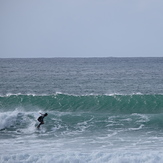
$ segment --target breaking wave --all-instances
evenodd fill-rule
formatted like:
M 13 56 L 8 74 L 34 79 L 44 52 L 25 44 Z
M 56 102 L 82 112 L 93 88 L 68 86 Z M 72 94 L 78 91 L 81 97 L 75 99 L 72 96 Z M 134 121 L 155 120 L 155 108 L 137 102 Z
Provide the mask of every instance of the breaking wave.
M 129 131 L 147 129 L 152 127 L 156 130 L 158 129 L 162 129 L 163 125 L 163 95 L 88 95 L 82 96 L 59 94 L 54 95 L 44 95 L 40 96 L 32 95 L 18 95 L 0 96 L 0 119 L 1 123 L 0 125 L 0 129 L 5 135 L 7 131 L 8 132 L 14 132 L 14 136 L 21 133 L 27 134 L 35 132 L 36 126 L 38 124 L 37 119 L 39 115 L 39 112 L 48 112 L 48 117 L 44 119 L 46 119 L 45 128 L 46 132 L 55 135 L 55 136 L 64 135 L 68 136 L 70 134 L 84 134 L 104 132 L 110 130 L 113 135 L 115 131 L 124 130 Z
M 59 94 L 55 94 L 57 95 L 17 95 L 1 96 L 0 99 L 0 106 L 1 110 L 12 110 L 18 107 L 22 107 L 27 109 L 29 112 L 29 110 L 33 110 L 33 108 L 40 108 L 44 110 L 44 111 L 48 110 L 49 111 L 73 111 L 71 112 L 80 111 L 87 111 L 100 112 L 128 114 L 137 113 L 147 114 L 158 113 L 162 113 L 163 111 L 163 95 L 140 95 L 142 94 L 136 95 L 138 94 L 132 95 L 85 95 L 81 96 L 73 95 Z

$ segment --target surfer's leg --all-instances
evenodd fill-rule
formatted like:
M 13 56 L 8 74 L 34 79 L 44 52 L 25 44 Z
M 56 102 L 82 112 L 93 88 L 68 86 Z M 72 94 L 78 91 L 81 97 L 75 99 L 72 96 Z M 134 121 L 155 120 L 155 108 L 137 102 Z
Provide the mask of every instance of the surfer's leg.
M 41 124 L 41 123 L 36 127 L 39 129 Z
M 38 130 L 43 123 L 44 125 L 44 121 L 43 121 L 37 126 Z

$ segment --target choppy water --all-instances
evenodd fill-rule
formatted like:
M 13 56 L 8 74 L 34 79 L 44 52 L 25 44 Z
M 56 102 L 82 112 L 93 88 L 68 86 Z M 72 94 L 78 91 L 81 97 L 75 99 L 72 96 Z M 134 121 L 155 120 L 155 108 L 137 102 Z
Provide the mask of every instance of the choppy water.
M 1 145 L 0 152 L 0 162 L 12 162 L 16 163 L 33 162 L 57 162 L 80 162 L 85 163 L 89 162 L 93 163 L 106 162 L 112 162 L 116 163 L 123 162 L 127 163 L 148 162 L 154 163 L 163 161 L 163 83 L 163 58 L 77 58 L 55 58 L 51 59 L 0 59 L 0 74 L 1 78 L 0 83 L 0 141 Z M 45 119 L 45 124 L 41 126 L 40 130 L 35 129 L 38 124 L 37 119 L 40 113 L 48 112 L 48 116 Z

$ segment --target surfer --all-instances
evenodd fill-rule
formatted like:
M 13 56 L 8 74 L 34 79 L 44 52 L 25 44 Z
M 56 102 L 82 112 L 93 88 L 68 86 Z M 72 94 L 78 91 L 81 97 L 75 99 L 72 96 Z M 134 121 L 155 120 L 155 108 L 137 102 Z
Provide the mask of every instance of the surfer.
M 38 130 L 40 127 L 40 125 L 44 124 L 44 117 L 45 117 L 49 114 L 45 113 L 46 114 L 39 113 L 41 114 L 40 118 L 39 116 L 37 120 L 41 123 L 37 126 Z

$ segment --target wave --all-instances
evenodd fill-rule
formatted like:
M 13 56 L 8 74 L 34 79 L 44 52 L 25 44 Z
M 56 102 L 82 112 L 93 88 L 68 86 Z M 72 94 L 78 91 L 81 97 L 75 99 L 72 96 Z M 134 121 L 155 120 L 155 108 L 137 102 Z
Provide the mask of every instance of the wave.
M 163 113 L 163 95 L 143 95 L 139 94 L 129 95 L 84 95 L 80 96 L 76 95 L 58 94 L 54 95 L 15 95 L 1 96 L 0 99 L 0 110 L 6 111 L 9 110 L 15 110 L 15 108 L 19 108 L 21 107 L 25 109 L 26 111 L 30 111 L 35 109 L 38 108 L 45 111 L 70 111 L 74 112 L 78 111 L 99 112 L 115 113 L 120 114 L 126 114 L 139 113 L 144 114 Z
M 82 134 L 97 132 L 104 132 L 110 130 L 110 135 L 117 133 L 116 130 L 131 131 L 146 129 L 152 128 L 161 130 L 163 125 L 163 95 L 89 95 L 81 96 L 61 94 L 54 95 L 17 95 L 1 96 L 0 99 L 0 129 L 6 136 L 6 132 L 14 132 L 14 136 L 16 134 L 24 133 L 25 134 L 34 133 L 38 124 L 37 119 L 39 115 L 39 112 L 48 112 L 48 117 L 45 118 L 46 124 L 40 127 L 45 128 L 45 131 L 57 135 Z
M 85 152 L 77 152 L 79 151 L 73 152 L 70 151 L 66 152 L 61 151 L 59 152 L 54 152 L 51 154 L 50 152 L 45 154 L 45 152 L 40 155 L 41 154 L 34 154 L 37 152 L 33 151 L 33 153 L 19 153 L 11 155 L 2 155 L 1 154 L 0 159 L 3 162 L 9 163 L 7 162 L 13 163 L 18 162 L 29 163 L 27 162 L 33 163 L 37 162 L 54 163 L 69 162 L 98 163 L 106 163 L 110 162 L 117 163 L 124 163 L 122 162 L 128 163 L 132 162 L 135 163 L 139 163 L 141 162 L 146 163 L 153 162 L 162 163 L 163 161 L 163 153 L 158 151 L 137 151 L 116 151 L 112 152 L 104 151 L 100 150 L 102 151 L 96 151 L 87 153 Z

